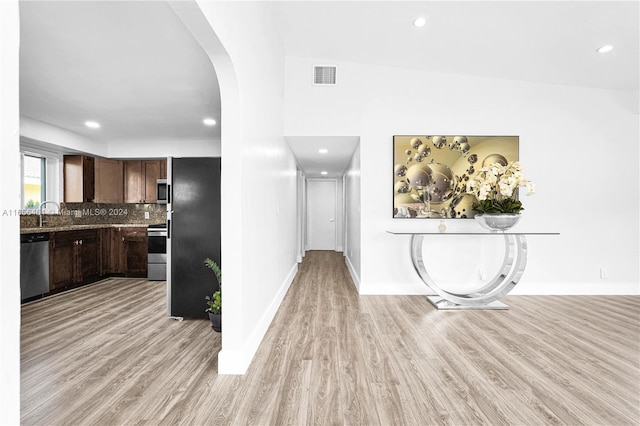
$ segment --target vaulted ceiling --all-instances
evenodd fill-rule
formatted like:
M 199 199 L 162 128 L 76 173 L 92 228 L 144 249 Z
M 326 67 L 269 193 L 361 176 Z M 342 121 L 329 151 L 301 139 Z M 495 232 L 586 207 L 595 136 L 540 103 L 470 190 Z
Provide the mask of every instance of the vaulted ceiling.
M 314 57 L 456 74 L 464 74 L 526 81 L 610 89 L 635 90 L 639 89 L 640 10 L 638 1 L 328 1 L 313 2 L 281 2 L 275 4 L 275 14 L 286 54 L 293 56 Z M 596 49 L 606 44 L 616 46 L 610 54 L 596 54 Z M 413 26 L 413 20 L 422 16 L 427 22 L 421 29 Z
M 639 90 L 639 9 L 637 1 L 378 1 L 284 1 L 270 2 L 286 55 L 383 65 L 449 73 L 618 90 Z M 21 1 L 20 106 L 22 115 L 73 131 L 98 141 L 122 140 L 133 141 L 201 139 L 220 137 L 220 126 L 207 127 L 202 124 L 203 118 L 210 117 L 220 123 L 220 96 L 214 69 L 205 54 L 179 20 L 168 3 L 161 1 Z M 306 152 L 317 151 L 309 146 L 296 149 L 295 144 L 320 142 L 313 138 L 288 138 L 301 163 Z M 613 44 L 614 50 L 607 54 L 596 54 L 595 49 L 605 44 Z M 99 131 L 85 127 L 87 119 L 101 122 Z M 411 24 L 416 17 L 424 17 L 427 24 L 419 29 Z M 330 162 L 345 161 L 329 157 Z

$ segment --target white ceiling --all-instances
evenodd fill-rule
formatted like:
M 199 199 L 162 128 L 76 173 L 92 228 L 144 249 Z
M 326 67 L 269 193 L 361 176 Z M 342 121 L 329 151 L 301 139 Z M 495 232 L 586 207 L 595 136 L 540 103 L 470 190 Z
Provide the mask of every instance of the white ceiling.
M 639 90 L 640 10 L 638 1 L 357 1 L 297 2 L 279 2 L 274 10 L 286 55 L 320 58 L 458 74 L 466 74 L 527 81 L 626 90 Z M 607 55 L 597 54 L 594 50 L 605 44 L 614 44 L 615 50 Z M 424 17 L 428 23 L 422 28 L 413 27 L 412 22 L 418 17 Z
M 286 55 L 298 56 L 527 81 L 623 90 L 639 90 L 639 1 L 493 1 L 375 1 L 285 1 L 273 3 L 273 11 Z M 219 138 L 220 126 L 210 128 L 202 125 L 202 117 L 211 116 L 220 122 L 219 90 L 212 65 L 167 3 L 152 1 L 91 2 L 21 1 L 21 19 L 20 109 L 23 115 L 61 127 L 100 141 L 121 140 L 135 141 Z M 317 169 L 327 169 L 339 174 L 349 160 L 334 152 L 325 156 L 324 164 L 318 164 L 317 149 L 325 145 L 350 156 L 357 138 L 287 137 L 288 141 L 303 168 L 313 175 Z M 614 44 L 614 51 L 606 55 L 594 53 L 602 44 Z M 103 124 L 98 131 L 86 128 L 83 122 L 92 119 Z M 427 26 L 415 28 L 411 23 L 418 15 L 427 18 Z
M 343 175 L 352 157 L 353 153 L 359 142 L 359 137 L 355 136 L 287 136 L 286 139 L 294 154 L 298 161 L 299 166 L 304 170 L 306 176 L 311 178 L 330 177 L 339 177 Z M 327 153 L 320 153 L 319 149 L 326 149 Z M 322 175 L 322 171 L 326 171 L 327 175 Z
M 220 102 L 218 82 L 211 62 L 166 2 L 114 1 L 21 1 L 20 6 L 21 29 L 20 64 L 20 114 L 64 128 L 98 141 L 122 140 L 133 141 L 174 140 L 220 138 L 220 126 L 208 127 L 202 124 L 203 117 L 211 117 L 220 122 Z M 101 129 L 89 129 L 83 124 L 87 120 L 95 120 L 101 124 Z

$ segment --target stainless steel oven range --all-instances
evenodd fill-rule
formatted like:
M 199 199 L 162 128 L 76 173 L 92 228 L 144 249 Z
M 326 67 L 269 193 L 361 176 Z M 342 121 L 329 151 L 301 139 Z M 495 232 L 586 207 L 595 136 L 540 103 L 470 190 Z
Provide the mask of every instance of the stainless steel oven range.
M 153 280 L 166 281 L 167 245 L 167 229 L 166 224 L 158 224 L 156 225 L 149 225 L 147 229 L 148 251 L 148 279 Z

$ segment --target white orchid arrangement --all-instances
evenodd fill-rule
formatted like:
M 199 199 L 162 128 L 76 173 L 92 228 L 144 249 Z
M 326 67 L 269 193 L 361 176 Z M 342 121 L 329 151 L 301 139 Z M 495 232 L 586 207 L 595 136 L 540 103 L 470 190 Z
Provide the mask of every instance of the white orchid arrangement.
M 535 193 L 535 187 L 533 182 L 529 181 L 524 178 L 524 170 L 518 161 L 503 165 L 500 163 L 494 163 L 490 166 L 481 168 L 467 183 L 467 193 L 475 195 L 479 202 L 473 204 L 472 208 L 479 213 L 520 213 L 523 209 L 522 204 L 516 197 L 516 192 L 518 188 L 522 186 L 528 189 L 527 195 L 531 195 Z

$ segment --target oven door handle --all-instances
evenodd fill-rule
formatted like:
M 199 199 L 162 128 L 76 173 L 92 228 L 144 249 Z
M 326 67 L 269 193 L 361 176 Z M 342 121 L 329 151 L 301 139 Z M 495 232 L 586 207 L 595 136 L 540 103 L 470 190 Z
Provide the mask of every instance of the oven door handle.
M 167 237 L 167 230 L 161 229 L 156 229 L 152 230 L 148 230 L 146 234 L 150 237 Z

